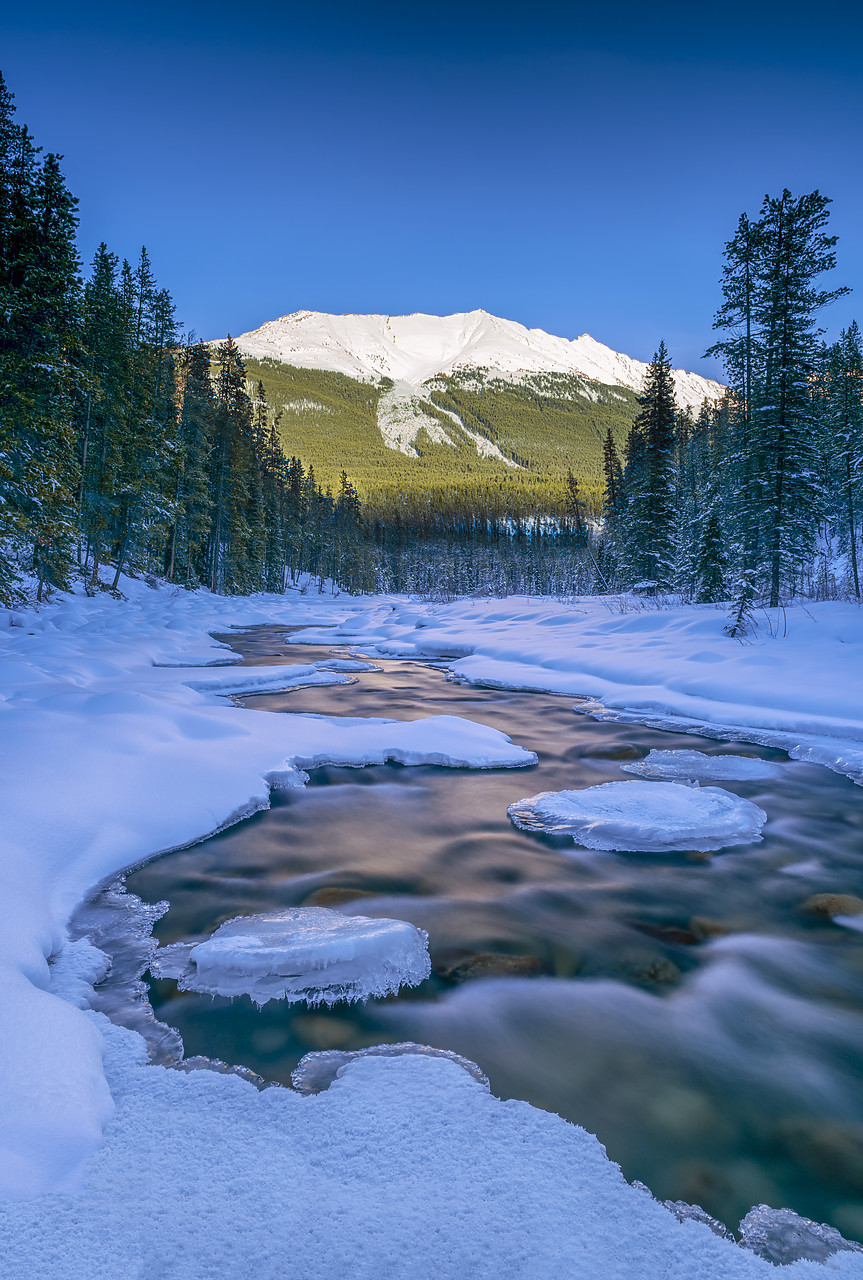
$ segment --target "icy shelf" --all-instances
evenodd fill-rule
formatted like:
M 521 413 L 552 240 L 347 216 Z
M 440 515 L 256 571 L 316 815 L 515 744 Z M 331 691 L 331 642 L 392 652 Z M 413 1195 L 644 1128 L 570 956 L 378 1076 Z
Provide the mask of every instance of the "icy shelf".
M 577 844 L 595 850 L 657 852 L 690 850 L 709 851 L 762 840 L 761 829 L 768 815 L 758 806 L 718 787 L 694 787 L 672 782 L 611 782 L 583 789 L 541 793 L 515 802 L 506 810 L 515 825 L 523 829 L 570 835 Z
M 763 1204 L 752 1208 L 740 1223 L 741 1245 L 777 1266 L 784 1265 L 803 1259 L 822 1263 L 829 1257 L 840 1252 L 855 1252 L 863 1254 L 863 1246 L 845 1239 L 836 1229 L 826 1224 L 818 1223 L 797 1214 L 788 1208 L 775 1209 Z
M 294 1088 L 305 1095 L 317 1094 L 326 1090 L 345 1068 L 353 1062 L 366 1057 L 382 1057 L 423 1056 L 441 1058 L 452 1062 L 461 1067 L 488 1090 L 490 1082 L 477 1064 L 455 1052 L 412 1042 L 376 1045 L 356 1051 L 344 1051 L 336 1050 L 312 1052 L 304 1056 L 290 1075 Z
M 393 994 L 403 986 L 416 986 L 430 974 L 426 933 L 406 921 L 346 916 L 337 911 L 319 907 L 300 907 L 252 916 L 240 916 L 226 922 L 206 941 L 175 944 L 159 949 L 150 965 L 154 976 L 176 978 L 181 989 L 231 997 L 247 994 L 260 1006 L 273 999 L 331 1005 L 339 1001 L 356 1001 Z
M 733 755 L 723 755 L 711 756 L 696 750 L 660 750 L 652 749 L 644 760 L 619 765 L 623 771 L 651 779 L 670 780 L 721 780 L 756 781 L 772 779 L 782 776 L 784 769 L 783 765 L 745 756 Z

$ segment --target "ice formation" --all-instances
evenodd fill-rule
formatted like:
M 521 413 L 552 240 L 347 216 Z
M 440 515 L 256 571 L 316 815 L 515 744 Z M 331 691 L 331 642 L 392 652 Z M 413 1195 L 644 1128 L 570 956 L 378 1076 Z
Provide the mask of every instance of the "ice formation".
M 724 1224 L 706 1212 L 700 1205 L 679 1201 L 666 1200 L 662 1202 L 669 1211 L 681 1222 L 692 1220 L 704 1224 L 716 1235 L 724 1239 L 734 1239 L 733 1235 Z M 643 1189 L 650 1194 L 649 1189 L 645 1187 Z M 644 1184 L 638 1184 L 641 1188 Z
M 159 950 L 150 965 L 155 976 L 175 977 L 181 989 L 231 997 L 247 994 L 260 1006 L 273 999 L 331 1005 L 339 1001 L 356 1001 L 393 994 L 402 986 L 416 986 L 431 973 L 426 933 L 406 921 L 350 916 L 322 907 L 300 907 L 249 916 L 240 916 L 226 922 L 205 942 L 173 944 Z
M 379 672 L 382 668 L 372 663 L 353 659 L 337 658 L 331 658 L 313 663 L 316 670 L 343 673 Z
M 775 1209 L 764 1204 L 753 1207 L 740 1223 L 741 1245 L 776 1265 L 784 1265 L 804 1259 L 823 1263 L 831 1255 L 848 1251 L 863 1254 L 863 1246 L 847 1240 L 833 1227 L 815 1222 L 799 1215 L 787 1208 Z
M 324 1091 L 352 1062 L 364 1057 L 379 1057 L 424 1056 L 445 1059 L 461 1067 L 474 1079 L 488 1089 L 489 1081 L 476 1063 L 452 1051 L 410 1042 L 401 1042 L 393 1044 L 381 1044 L 355 1051 L 344 1051 L 336 1050 L 312 1052 L 305 1055 L 291 1074 L 293 1087 L 306 1096 Z
M 657 852 L 689 850 L 708 851 L 759 841 L 767 813 L 752 803 L 718 787 L 695 787 L 673 782 L 611 782 L 579 790 L 545 792 L 514 802 L 507 811 L 514 824 L 523 829 L 570 835 L 577 844 L 596 850 Z
M 723 755 L 711 756 L 696 750 L 660 750 L 652 749 L 644 760 L 619 765 L 623 771 L 651 779 L 668 780 L 718 780 L 759 781 L 781 777 L 784 771 L 782 765 L 755 758 L 736 755 Z

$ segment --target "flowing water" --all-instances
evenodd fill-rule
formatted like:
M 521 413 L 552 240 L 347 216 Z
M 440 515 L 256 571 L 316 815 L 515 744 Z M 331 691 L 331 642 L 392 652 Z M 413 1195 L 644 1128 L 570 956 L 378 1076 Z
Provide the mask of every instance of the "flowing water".
M 171 907 L 154 929 L 161 944 L 207 933 L 232 916 L 309 903 L 408 920 L 427 930 L 434 973 L 420 988 L 380 1001 L 321 1010 L 182 993 L 171 980 L 150 983 L 155 1015 L 180 1031 L 187 1051 L 243 1065 L 270 1080 L 287 1083 L 298 1059 L 310 1050 L 359 1047 L 408 1039 L 455 1050 L 480 1064 L 497 1095 L 525 1099 L 595 1131 L 629 1178 L 642 1180 L 660 1197 L 696 1202 L 731 1225 L 756 1202 L 787 1206 L 863 1240 L 863 1015 L 863 932 L 816 913 L 808 901 L 818 893 L 863 894 L 863 789 L 817 766 L 790 761 L 777 780 L 719 784 L 759 804 L 769 814 L 763 842 L 719 853 L 657 855 L 592 853 L 566 839 L 516 830 L 507 817 L 507 805 L 530 794 L 630 778 L 619 766 L 661 747 L 787 760 L 781 751 L 591 720 L 573 711 L 573 698 L 469 688 L 432 665 L 382 660 L 380 673 L 365 673 L 349 685 L 248 697 L 243 705 L 282 714 L 302 712 L 411 719 L 443 712 L 493 725 L 540 756 L 532 769 L 478 771 L 428 767 L 317 768 L 305 789 L 276 795 L 271 808 L 200 844 L 155 860 L 127 877 L 127 888 L 151 904 L 166 898 Z M 283 629 L 259 628 L 227 638 L 249 663 L 308 663 L 337 651 L 285 643 Z

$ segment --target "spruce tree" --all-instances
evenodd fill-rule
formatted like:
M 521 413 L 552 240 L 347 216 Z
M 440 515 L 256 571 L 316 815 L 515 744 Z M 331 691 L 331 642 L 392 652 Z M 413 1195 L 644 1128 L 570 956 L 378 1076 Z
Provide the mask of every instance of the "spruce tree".
M 716 316 L 715 327 L 731 330 L 728 337 L 710 349 L 725 358 L 735 405 L 735 439 L 733 451 L 733 495 L 729 506 L 737 543 L 735 573 L 742 593 L 763 592 L 774 608 L 785 593 L 793 593 L 811 559 L 819 517 L 823 513 L 824 494 L 817 475 L 817 428 L 812 393 L 818 362 L 817 311 L 848 290 L 822 290 L 815 285 L 818 277 L 835 266 L 835 237 L 825 234 L 830 201 L 817 191 L 795 199 L 787 189 L 778 197 L 765 197 L 757 222 L 742 221 L 736 237 L 726 245 L 727 264 L 723 280 L 724 304 Z
M 674 562 L 674 494 L 677 457 L 677 415 L 673 378 L 665 345 L 662 341 L 647 370 L 643 392 L 638 398 L 640 409 L 629 434 L 622 484 L 622 504 L 618 519 L 619 533 L 618 555 L 625 580 L 632 584 L 641 581 L 660 587 L 670 586 L 673 580 Z
M 12 97 L 0 77 L 0 600 L 14 600 L 19 566 L 36 574 L 40 597 L 44 586 L 65 586 L 73 554 L 76 475 L 73 419 L 79 285 L 75 232 L 77 224 L 76 202 L 66 188 L 56 155 L 41 157 L 27 129 L 15 123 Z
M 863 501 L 863 346 L 858 325 L 853 323 L 841 333 L 839 340 L 824 350 L 822 360 L 821 391 L 823 449 L 822 466 L 828 478 L 828 512 L 831 523 L 838 536 L 838 550 L 847 556 L 854 593 L 859 600 L 861 594 L 859 556 L 861 505 Z

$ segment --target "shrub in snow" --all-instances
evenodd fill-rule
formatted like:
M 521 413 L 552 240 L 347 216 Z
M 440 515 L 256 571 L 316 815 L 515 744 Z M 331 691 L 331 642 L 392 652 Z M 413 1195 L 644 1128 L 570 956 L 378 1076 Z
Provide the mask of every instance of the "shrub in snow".
M 402 920 L 350 917 L 323 907 L 300 907 L 228 920 L 205 942 L 174 944 L 159 950 L 150 965 L 155 976 L 174 977 L 182 989 L 232 997 L 247 994 L 260 1006 L 272 999 L 330 1005 L 339 1001 L 356 1001 L 393 994 L 402 986 L 416 986 L 430 974 L 426 932 Z
M 611 782 L 579 790 L 544 792 L 518 801 L 508 807 L 508 813 L 515 825 L 523 829 L 570 835 L 577 844 L 596 850 L 657 852 L 690 850 L 709 851 L 760 840 L 766 813 L 753 803 L 717 787 L 700 788 L 672 782 Z

